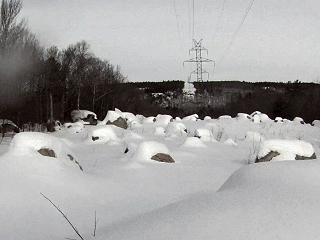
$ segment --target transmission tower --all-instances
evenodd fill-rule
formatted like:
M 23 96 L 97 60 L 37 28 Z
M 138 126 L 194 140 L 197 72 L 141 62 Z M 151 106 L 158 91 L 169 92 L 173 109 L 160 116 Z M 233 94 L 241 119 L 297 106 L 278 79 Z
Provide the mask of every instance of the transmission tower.
M 188 81 L 190 82 L 192 75 L 196 75 L 196 81 L 198 82 L 202 82 L 203 80 L 203 76 L 205 73 L 208 77 L 208 81 L 209 79 L 209 72 L 203 69 L 203 63 L 207 63 L 212 62 L 215 66 L 215 62 L 213 60 L 206 58 L 203 57 L 203 52 L 206 52 L 207 56 L 208 54 L 208 50 L 202 46 L 202 39 L 199 41 L 195 41 L 197 40 L 193 39 L 193 47 L 189 50 L 189 54 L 190 56 L 191 52 L 195 52 L 195 54 L 194 58 L 192 58 L 183 62 L 183 64 L 187 62 L 188 63 L 196 63 L 196 69 L 190 73 L 189 79 Z

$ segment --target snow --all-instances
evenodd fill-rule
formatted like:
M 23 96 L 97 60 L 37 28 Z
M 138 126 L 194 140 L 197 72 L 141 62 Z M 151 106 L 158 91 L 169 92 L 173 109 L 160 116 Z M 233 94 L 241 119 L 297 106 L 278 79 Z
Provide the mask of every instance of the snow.
M 93 112 L 86 110 L 73 110 L 71 113 L 71 117 L 74 123 L 75 122 L 79 120 L 84 119 L 88 117 L 88 115 L 93 115 L 95 119 L 97 119 L 97 115 Z
M 203 148 L 207 147 L 199 138 L 195 137 L 188 137 L 185 141 L 182 146 L 186 148 Z
M 158 114 L 156 117 L 156 123 L 157 125 L 166 126 L 173 120 L 172 116 L 168 115 L 164 115 Z
M 314 120 L 312 123 L 313 126 L 320 127 L 320 120 Z
M 292 157 L 292 152 L 301 155 L 310 155 L 311 147 L 318 157 L 320 153 L 320 127 L 283 120 L 281 124 L 269 120 L 262 112 L 253 114 L 261 117 L 259 121 L 253 122 L 249 114 L 238 114 L 236 118 L 226 117 L 202 120 L 195 114 L 182 119 L 158 114 L 156 123 L 153 117 L 131 114 L 116 109 L 106 114 L 110 120 L 120 116 L 128 120 L 129 129 L 122 129 L 115 126 L 102 124 L 98 126 L 84 125 L 81 121 L 63 126 L 60 131 L 53 133 L 37 133 L 27 132 L 15 135 L 14 139 L 6 136 L 0 144 L 0 222 L 1 226 L 0 239 L 21 239 L 28 240 L 78 238 L 60 214 L 40 195 L 41 191 L 63 210 L 85 239 L 93 239 L 94 212 L 96 211 L 98 220 L 96 239 L 128 240 L 135 239 L 183 239 L 187 240 L 202 239 L 237 239 L 241 240 L 272 239 L 319 239 L 319 231 L 320 160 L 300 161 L 274 161 L 256 164 L 248 164 L 251 160 L 256 158 L 260 151 L 265 152 L 271 149 L 280 149 L 288 159 Z M 170 164 L 153 161 L 151 157 L 159 152 L 167 153 L 176 161 Z M 43 156 L 37 152 L 42 147 L 53 149 L 57 155 L 57 158 Z M 68 158 L 69 153 L 84 167 L 80 172 L 78 165 Z
M 199 138 L 203 141 L 206 142 L 215 141 L 214 137 L 213 137 L 212 133 L 209 129 L 203 128 L 200 128 L 196 129 L 194 134 L 196 138 L 197 137 Z
M 123 117 L 123 116 L 122 112 L 109 110 L 107 113 L 107 114 L 103 121 L 100 122 L 100 125 L 105 125 L 108 121 L 112 122 L 116 121 L 119 117 Z
M 131 161 L 135 162 L 136 163 L 157 163 L 156 161 L 152 160 L 151 161 L 151 157 L 159 153 L 170 154 L 170 152 L 168 148 L 163 144 L 159 142 L 153 141 L 145 141 L 140 143 L 131 159 Z
M 187 134 L 187 128 L 186 128 L 185 124 L 184 124 L 180 122 L 170 122 L 167 127 L 165 132 L 167 137 L 179 137 L 186 136 Z
M 262 142 L 258 155 L 259 159 L 267 155 L 267 154 L 272 151 L 277 152 L 281 155 L 275 157 L 272 159 L 273 161 L 288 160 L 295 160 L 296 155 L 302 156 L 305 157 L 310 157 L 314 154 L 314 150 L 312 145 L 309 143 L 304 141 L 298 140 L 292 140 L 274 139 L 270 139 L 272 140 L 267 140 L 263 142 Z
M 125 239 L 129 240 L 148 239 L 158 240 L 175 239 L 191 240 L 196 239 L 216 239 L 223 240 L 236 239 L 241 240 L 298 239 L 318 239 L 320 231 L 317 223 L 320 219 L 319 213 L 320 175 L 320 161 L 306 161 L 295 164 L 291 162 L 245 166 L 233 174 L 225 184 L 217 191 L 201 192 L 174 203 L 113 226 L 108 231 L 104 239 Z
M 119 139 L 117 134 L 121 135 L 122 134 L 122 130 L 119 128 L 115 126 L 111 125 L 108 125 L 104 126 L 95 126 L 91 128 L 88 132 L 88 136 L 87 138 L 89 143 L 95 143 L 97 144 L 106 143 L 110 141 L 116 141 Z

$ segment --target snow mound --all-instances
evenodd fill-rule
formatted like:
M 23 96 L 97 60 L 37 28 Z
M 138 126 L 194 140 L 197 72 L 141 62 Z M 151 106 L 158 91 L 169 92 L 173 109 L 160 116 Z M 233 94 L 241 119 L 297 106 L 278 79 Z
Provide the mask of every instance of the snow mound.
M 63 124 L 64 128 L 66 128 L 69 133 L 73 134 L 82 132 L 84 129 L 84 124 L 82 120 L 78 121 L 74 123 L 65 123 L 64 126 Z
M 151 117 L 144 118 L 143 120 L 143 124 L 154 123 L 156 120 L 156 118 L 151 116 Z
M 188 198 L 114 226 L 106 234 L 105 239 L 119 240 L 123 239 L 130 240 L 151 239 L 156 240 L 179 239 L 189 240 L 202 239 L 237 240 L 304 239 L 315 240 L 319 238 L 320 230 L 317 223 L 320 219 L 319 215 L 320 175 L 320 161 L 302 161 L 294 164 L 290 162 L 280 162 L 246 166 L 234 173 L 220 189 L 218 193 L 213 192 L 205 193 L 198 193 Z
M 264 138 L 259 132 L 249 131 L 247 133 L 246 131 L 245 139 L 246 141 L 257 142 L 263 142 L 264 140 Z
M 203 128 L 199 128 L 195 130 L 194 135 L 196 137 L 200 139 L 205 142 L 216 141 L 213 136 L 211 131 L 209 129 Z
M 273 139 L 271 140 L 267 140 L 262 143 L 259 150 L 258 157 L 259 159 L 264 157 L 271 152 L 275 152 L 279 154 L 279 155 L 272 158 L 273 161 L 294 160 L 296 160 L 296 155 L 303 157 L 310 157 L 315 153 L 313 147 L 310 143 L 304 141 L 298 140 L 289 140 L 277 139 Z
M 312 126 L 319 127 L 320 127 L 320 120 L 315 120 L 312 122 Z
M 300 117 L 295 117 L 293 120 L 294 123 L 305 124 L 304 120 Z
M 154 135 L 157 136 L 165 136 L 165 129 L 163 127 L 159 126 L 157 126 L 154 131 Z
M 117 120 L 119 117 L 124 118 L 123 114 L 121 112 L 117 111 L 115 111 L 109 110 L 107 113 L 106 117 L 104 119 L 100 124 L 104 124 L 103 125 L 107 123 L 109 120 L 109 122 L 113 122 Z
M 170 154 L 169 149 L 163 144 L 159 142 L 153 141 L 144 141 L 139 144 L 136 150 L 131 159 L 134 162 L 139 163 L 143 163 L 154 162 L 156 162 L 150 159 L 155 155 L 159 153 Z
M 121 129 L 115 126 L 111 125 L 108 125 L 104 126 L 95 126 L 89 129 L 88 132 L 88 142 L 95 143 L 106 143 L 110 141 L 118 141 L 119 139 L 118 135 L 120 135 L 124 132 Z
M 192 114 L 194 115 L 190 115 L 183 118 L 182 120 L 187 121 L 197 121 L 199 118 L 198 114 Z
M 254 112 L 254 113 L 250 115 L 251 120 L 255 123 L 258 123 L 271 121 L 271 120 L 267 114 L 264 114 L 260 112 Z
M 185 125 L 181 122 L 170 122 L 167 127 L 166 130 L 166 136 L 169 137 L 177 137 L 186 136 L 187 134 L 187 129 Z
M 233 118 L 229 115 L 223 115 L 218 118 L 220 120 L 231 119 Z
M 236 117 L 236 119 L 241 120 L 247 120 L 251 119 L 251 116 L 249 114 L 243 113 L 238 113 Z
M 282 123 L 285 121 L 280 117 L 276 117 L 274 121 L 277 123 Z
M 48 157 L 40 154 L 41 150 L 46 149 L 53 152 L 54 157 L 63 160 L 64 164 L 76 166 L 78 168 L 82 169 L 79 164 L 75 157 L 75 155 L 69 148 L 67 144 L 67 140 L 55 137 L 44 133 L 34 132 L 23 132 L 16 135 L 13 139 L 10 146 L 9 154 L 12 154 L 16 156 L 31 157 L 31 158 L 36 156 Z
M 85 119 L 90 115 L 91 115 L 95 118 L 93 119 L 97 119 L 97 115 L 93 112 L 86 110 L 73 110 L 71 113 L 71 117 L 73 122 L 75 122 L 79 120 Z
M 156 121 L 157 125 L 161 125 L 165 126 L 169 124 L 169 122 L 172 122 L 173 120 L 172 116 L 168 115 L 164 115 L 158 114 L 156 117 Z
M 182 145 L 182 147 L 191 148 L 203 148 L 207 147 L 199 138 L 195 137 L 188 137 Z

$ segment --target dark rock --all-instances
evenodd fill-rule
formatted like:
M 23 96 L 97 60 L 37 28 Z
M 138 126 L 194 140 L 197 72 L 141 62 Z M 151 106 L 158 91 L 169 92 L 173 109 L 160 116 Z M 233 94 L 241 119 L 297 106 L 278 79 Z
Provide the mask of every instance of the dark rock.
M 316 159 L 317 158 L 315 153 L 313 153 L 313 155 L 309 157 L 302 156 L 298 155 L 296 155 L 295 159 L 298 160 L 309 160 Z
M 84 122 L 88 122 L 90 126 L 91 125 L 97 125 L 97 120 L 93 114 L 88 114 L 86 118 L 82 119 Z
M 257 158 L 255 162 L 255 163 L 266 162 L 270 161 L 275 157 L 280 155 L 281 154 L 275 151 L 272 151 L 270 152 L 265 156 L 261 158 Z
M 125 154 L 129 152 L 129 149 L 127 147 L 124 152 Z
M 73 162 L 74 158 L 72 155 L 68 154 L 67 155 L 69 158 L 71 162 L 72 160 Z
M 159 162 L 172 163 L 174 163 L 175 162 L 173 158 L 169 155 L 164 153 L 157 153 L 157 154 L 151 157 L 151 159 Z
M 95 141 L 99 139 L 99 137 L 92 136 L 92 140 Z
M 105 124 L 110 125 L 114 125 L 121 128 L 126 129 L 128 128 L 128 126 L 127 122 L 124 118 L 120 117 L 116 120 L 112 122 L 110 121 L 109 121 Z
M 42 149 L 38 150 L 39 153 L 44 156 L 56 158 L 56 154 L 55 153 L 52 149 L 46 148 L 40 148 Z

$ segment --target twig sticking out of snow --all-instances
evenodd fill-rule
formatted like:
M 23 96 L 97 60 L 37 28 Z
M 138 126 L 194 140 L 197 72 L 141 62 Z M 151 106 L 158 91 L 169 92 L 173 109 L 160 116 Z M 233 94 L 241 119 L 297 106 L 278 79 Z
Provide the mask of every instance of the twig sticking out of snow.
M 68 218 L 65 213 L 64 214 L 60 208 L 59 210 L 59 207 L 54 204 L 51 200 L 42 193 L 39 193 L 55 207 L 53 208 L 57 208 L 55 209 L 61 213 L 61 214 L 66 220 L 75 232 L 80 238 L 81 240 L 85 240 L 74 225 L 71 222 Z
M 97 219 L 96 212 L 95 210 L 94 218 L 95 216 L 94 222 L 94 226 L 93 237 L 97 236 L 96 235 Z

